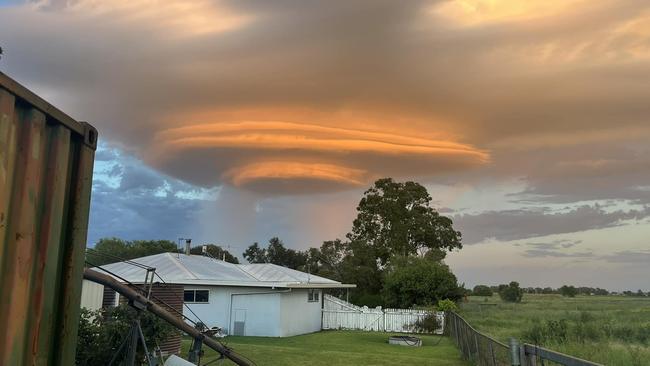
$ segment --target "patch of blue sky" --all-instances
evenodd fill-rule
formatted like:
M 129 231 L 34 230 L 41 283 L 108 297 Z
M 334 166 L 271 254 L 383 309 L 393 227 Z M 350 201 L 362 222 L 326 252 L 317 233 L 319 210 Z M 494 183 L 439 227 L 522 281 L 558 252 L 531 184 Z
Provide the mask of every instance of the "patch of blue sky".
M 23 0 L 0 0 L 0 7 L 14 6 L 23 4 L 26 2 Z

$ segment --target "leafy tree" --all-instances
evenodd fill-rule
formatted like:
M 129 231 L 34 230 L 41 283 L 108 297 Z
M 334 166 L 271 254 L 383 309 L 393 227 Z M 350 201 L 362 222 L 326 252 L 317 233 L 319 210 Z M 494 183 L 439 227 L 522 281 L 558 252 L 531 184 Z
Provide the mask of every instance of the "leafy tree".
M 220 260 L 225 258 L 225 261 L 231 263 L 238 264 L 239 262 L 238 258 L 234 256 L 228 251 L 224 249 L 220 246 L 213 244 L 208 244 L 204 245 L 191 248 L 190 253 L 192 254 L 203 255 L 203 246 L 207 246 L 207 254 L 212 257 Z
M 493 291 L 492 290 L 489 286 L 483 285 L 478 285 L 473 288 L 472 294 L 475 296 L 484 296 L 489 297 L 493 295 Z
M 131 325 L 137 314 L 134 309 L 126 305 L 94 311 L 82 309 L 81 314 L 77 342 L 76 365 L 100 365 L 107 364 L 112 358 L 127 335 Z M 147 348 L 151 350 L 159 343 L 176 332 L 172 326 L 146 311 L 141 314 L 140 321 L 143 334 L 147 343 Z M 137 358 L 140 363 L 144 361 L 144 355 L 140 346 Z M 115 364 L 120 364 L 124 356 L 119 354 Z
M 559 289 L 559 291 L 562 296 L 569 297 L 575 297 L 578 293 L 578 288 L 577 290 L 574 286 L 570 286 L 564 285 Z
M 114 237 L 112 238 L 103 238 L 98 241 L 94 248 L 88 248 L 86 255 L 86 260 L 94 265 L 101 265 L 157 254 L 168 252 L 178 252 L 177 245 L 175 242 L 167 240 L 143 240 L 127 241 Z
M 461 234 L 452 228 L 452 220 L 447 217 L 439 215 L 430 205 L 432 199 L 425 187 L 415 182 L 396 183 L 390 178 L 378 179 L 371 188 L 366 191 L 357 208 L 358 214 L 354 221 L 352 230 L 347 236 L 351 243 L 364 243 L 372 248 L 381 265 L 386 265 L 391 257 L 423 254 L 429 251 L 433 252 L 432 256 L 443 259 L 445 251 L 462 248 Z
M 274 237 L 269 240 L 269 245 L 265 249 L 259 247 L 258 243 L 255 243 L 246 249 L 243 254 L 244 258 L 251 263 L 271 263 L 287 267 L 293 269 L 304 269 L 307 263 L 308 253 L 291 249 L 285 247 L 283 242 L 278 237 Z
M 499 295 L 503 301 L 508 302 L 513 302 L 517 303 L 522 301 L 523 295 L 523 291 L 520 287 L 518 282 L 513 281 L 506 285 L 504 284 L 499 286 Z
M 459 300 L 463 295 L 463 288 L 458 284 L 457 279 L 448 266 L 438 261 L 432 261 L 425 258 L 411 256 L 394 258 L 390 266 L 386 270 L 384 287 L 382 292 L 385 305 L 390 307 L 407 308 L 417 305 L 433 305 L 444 299 Z
M 262 249 L 256 241 L 243 252 L 243 257 L 250 263 L 267 263 L 268 261 L 265 247 Z
M 304 252 L 294 250 L 285 247 L 283 242 L 278 237 L 274 237 L 269 240 L 269 244 L 266 250 L 268 262 L 294 269 L 299 269 L 305 266 L 307 259 L 307 254 Z

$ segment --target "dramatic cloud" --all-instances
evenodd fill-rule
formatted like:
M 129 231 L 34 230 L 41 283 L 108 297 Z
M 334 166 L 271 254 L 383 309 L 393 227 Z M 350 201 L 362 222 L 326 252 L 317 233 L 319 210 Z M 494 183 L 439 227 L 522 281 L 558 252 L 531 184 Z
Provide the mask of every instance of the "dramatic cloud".
M 41 2 L 5 8 L 0 16 L 0 33 L 14 35 L 6 41 L 6 67 L 24 82 L 97 125 L 104 136 L 122 143 L 146 162 L 174 177 L 207 187 L 223 183 L 269 193 L 305 193 L 336 190 L 365 185 L 379 176 L 425 178 L 484 165 L 516 168 L 508 174 L 525 176 L 530 172 L 525 162 L 539 146 L 569 146 L 588 140 L 588 150 L 614 138 L 619 145 L 650 137 L 647 74 L 650 70 L 650 8 L 645 1 L 616 2 L 552 1 L 536 5 L 514 1 L 416 1 L 405 3 L 387 1 L 305 2 L 207 1 L 187 2 L 119 1 L 105 2 L 81 0 L 72 2 Z M 559 158 L 569 165 L 580 162 L 570 155 Z M 513 155 L 522 161 L 510 165 Z

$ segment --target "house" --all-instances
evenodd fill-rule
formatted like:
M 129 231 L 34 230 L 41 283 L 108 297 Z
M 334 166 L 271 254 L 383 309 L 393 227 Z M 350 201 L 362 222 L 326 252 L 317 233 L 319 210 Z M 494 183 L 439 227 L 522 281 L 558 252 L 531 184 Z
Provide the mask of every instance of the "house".
M 101 266 L 106 270 L 134 284 L 141 284 L 145 282 L 147 267 L 154 268 L 157 276 L 154 282 L 159 282 L 154 293 L 158 297 L 163 295 L 166 287 L 177 289 L 182 286 L 183 315 L 196 322 L 202 321 L 209 327 L 220 327 L 228 335 L 283 337 L 315 332 L 321 330 L 322 322 L 322 307 L 323 291 L 329 289 L 353 288 L 355 285 L 346 284 L 307 273 L 272 264 L 233 264 L 206 256 L 171 253 L 163 253 Z M 119 295 L 109 299 L 109 303 L 119 304 Z M 107 304 L 105 290 L 103 303 Z

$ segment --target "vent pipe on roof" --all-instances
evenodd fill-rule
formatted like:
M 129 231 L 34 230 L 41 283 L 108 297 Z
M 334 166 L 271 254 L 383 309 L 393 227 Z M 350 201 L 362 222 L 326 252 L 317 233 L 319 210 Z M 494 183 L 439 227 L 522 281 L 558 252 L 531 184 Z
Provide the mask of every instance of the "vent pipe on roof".
M 185 254 L 189 256 L 191 251 L 191 239 L 186 239 L 185 242 Z

